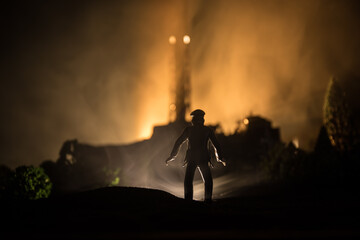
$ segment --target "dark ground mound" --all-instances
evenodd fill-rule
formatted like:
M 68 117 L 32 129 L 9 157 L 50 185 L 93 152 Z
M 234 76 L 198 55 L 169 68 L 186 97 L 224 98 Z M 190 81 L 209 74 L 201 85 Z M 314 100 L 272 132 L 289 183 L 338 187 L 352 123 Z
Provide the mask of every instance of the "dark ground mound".
M 352 191 L 339 188 L 326 188 L 298 189 L 262 185 L 243 190 L 238 197 L 217 200 L 210 204 L 196 201 L 186 201 L 165 192 L 151 189 L 118 187 L 105 188 L 35 201 L 19 201 L 3 202 L 1 206 L 2 212 L 2 235 L 13 238 L 60 239 L 290 239 L 340 239 L 360 237 L 360 196 Z

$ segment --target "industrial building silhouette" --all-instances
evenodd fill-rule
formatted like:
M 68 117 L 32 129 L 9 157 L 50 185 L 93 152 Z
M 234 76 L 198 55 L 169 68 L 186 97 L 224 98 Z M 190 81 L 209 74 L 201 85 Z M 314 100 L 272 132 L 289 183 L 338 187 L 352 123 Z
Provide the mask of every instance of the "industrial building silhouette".
M 103 172 L 119 169 L 119 184 L 125 186 L 158 188 L 169 191 L 163 184 L 169 181 L 164 175 L 170 172 L 172 177 L 170 181 L 182 183 L 184 170 L 180 168 L 166 168 L 164 162 L 168 156 L 176 139 L 186 126 L 190 126 L 190 122 L 185 119 L 190 112 L 190 95 L 191 91 L 190 86 L 191 71 L 190 66 L 190 37 L 185 35 L 182 42 L 174 40 L 174 36 L 170 37 L 169 41 L 173 48 L 174 53 L 173 66 L 174 75 L 173 86 L 169 107 L 169 124 L 154 126 L 152 135 L 149 139 L 125 145 L 109 145 L 95 146 L 72 140 L 66 141 L 61 148 L 57 163 L 63 165 L 68 177 L 59 184 L 59 191 L 75 191 L 81 189 L 90 189 L 108 184 L 108 180 Z M 230 173 L 237 172 L 258 164 L 261 156 L 265 154 L 271 146 L 281 141 L 280 136 L 280 129 L 272 127 L 272 122 L 260 116 L 250 115 L 238 122 L 238 128 L 231 134 L 224 135 L 219 124 L 208 126 L 213 128 L 222 147 L 227 164 L 226 168 L 219 164 L 214 163 L 213 174 L 214 178 Z M 182 146 L 177 156 L 181 163 L 184 158 L 186 146 Z M 181 46 L 175 46 L 177 41 Z

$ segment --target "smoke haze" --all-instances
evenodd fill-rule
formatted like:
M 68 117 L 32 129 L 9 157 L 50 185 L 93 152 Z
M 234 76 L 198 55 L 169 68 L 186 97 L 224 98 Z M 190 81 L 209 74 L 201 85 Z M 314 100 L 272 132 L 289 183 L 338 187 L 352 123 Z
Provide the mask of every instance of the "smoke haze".
M 227 133 L 234 129 L 236 121 L 251 113 L 261 115 L 273 121 L 274 126 L 280 127 L 283 139 L 287 141 L 295 137 L 299 138 L 301 147 L 311 150 L 321 125 L 323 99 L 330 76 L 351 72 L 359 75 L 360 9 L 356 1 L 153 1 L 80 1 L 75 3 L 59 1 L 36 1 L 13 4 L 2 9 L 3 38 L 1 64 L 2 85 L 1 90 L 1 144 L 2 154 L 1 163 L 14 167 L 23 164 L 38 164 L 46 159 L 56 159 L 63 140 L 75 138 L 94 145 L 127 143 L 150 137 L 153 124 L 164 124 L 168 121 L 169 89 L 171 73 L 169 67 L 170 49 L 167 37 L 174 35 L 179 38 L 188 32 L 191 37 L 192 108 L 204 108 L 207 123 L 221 123 Z
M 337 1 L 212 1 L 204 1 L 193 18 L 192 35 L 194 39 L 192 47 L 193 53 L 193 102 L 195 106 L 200 106 L 207 110 L 208 120 L 219 121 L 228 127 L 234 124 L 234 120 L 250 113 L 262 115 L 271 119 L 273 123 L 281 128 L 283 138 L 287 141 L 294 137 L 299 137 L 301 146 L 309 149 L 313 144 L 322 120 L 321 116 L 324 93 L 330 76 L 359 69 L 359 48 L 357 43 L 359 39 L 358 7 L 348 2 Z

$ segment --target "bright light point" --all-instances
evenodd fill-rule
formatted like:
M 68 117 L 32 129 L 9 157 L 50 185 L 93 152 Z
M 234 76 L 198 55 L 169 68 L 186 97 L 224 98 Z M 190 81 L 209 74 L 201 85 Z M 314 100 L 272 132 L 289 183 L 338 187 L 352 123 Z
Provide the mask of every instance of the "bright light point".
M 296 148 L 299 148 L 299 139 L 298 138 L 294 138 L 292 141 L 292 142 Z
M 176 37 L 172 35 L 172 36 L 169 37 L 169 43 L 173 45 L 174 44 L 176 43 Z
M 190 37 L 187 35 L 186 34 L 183 38 L 184 45 L 185 43 L 186 45 L 190 43 Z
M 175 111 L 176 109 L 176 105 L 175 104 L 171 104 L 169 107 L 169 108 L 171 111 Z
M 246 117 L 243 121 L 244 124 L 247 125 L 249 124 L 249 121 Z

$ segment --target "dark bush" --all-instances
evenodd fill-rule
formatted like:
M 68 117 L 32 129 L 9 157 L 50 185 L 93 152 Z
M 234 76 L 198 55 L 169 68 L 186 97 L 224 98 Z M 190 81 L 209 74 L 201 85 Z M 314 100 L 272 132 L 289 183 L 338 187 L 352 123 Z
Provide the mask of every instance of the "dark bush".
M 295 147 L 291 141 L 288 145 L 281 143 L 276 144 L 269 150 L 267 155 L 263 159 L 261 163 L 261 167 L 265 173 L 266 177 L 271 180 L 279 182 L 284 181 L 301 181 L 306 178 L 309 173 L 310 166 L 311 162 L 309 154 L 308 154 L 302 150 Z
M 20 166 L 15 169 L 15 173 L 12 184 L 13 196 L 18 199 L 28 199 L 32 200 L 42 198 L 47 198 L 51 192 L 52 184 L 49 178 L 41 167 L 27 166 Z
M 4 165 L 0 165 L 0 199 L 8 198 L 11 193 L 10 192 L 10 188 L 12 184 L 14 176 L 14 171 L 13 171 L 8 167 Z

